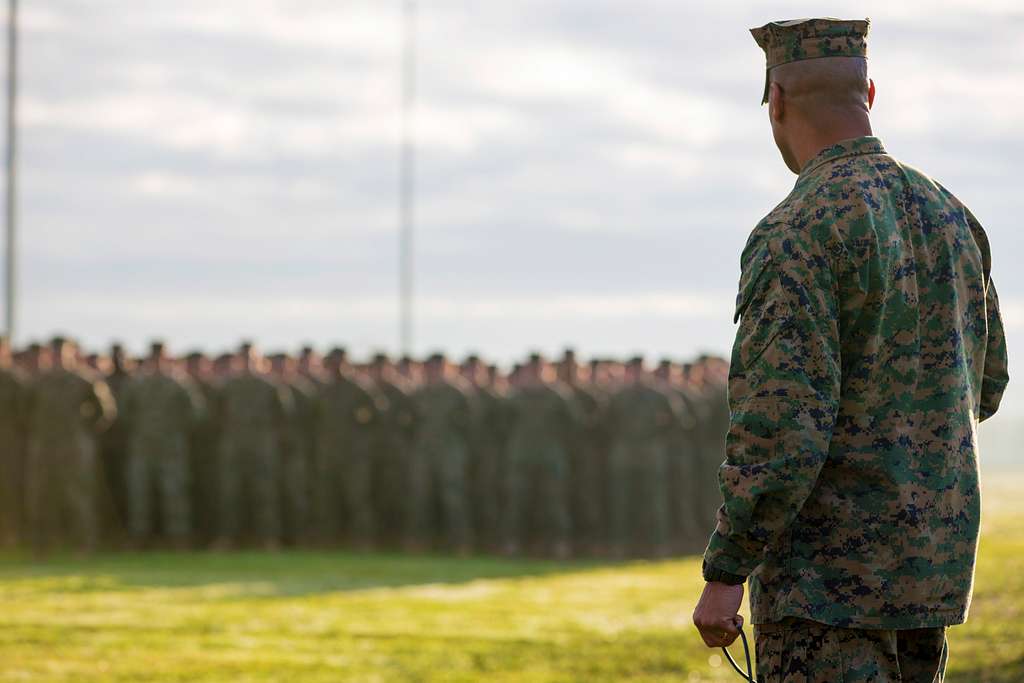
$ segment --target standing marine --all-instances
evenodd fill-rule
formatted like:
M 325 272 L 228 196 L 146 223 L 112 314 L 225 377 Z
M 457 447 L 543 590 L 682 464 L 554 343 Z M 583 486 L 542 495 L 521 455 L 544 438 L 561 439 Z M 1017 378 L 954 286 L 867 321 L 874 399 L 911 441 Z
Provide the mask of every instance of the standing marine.
M 28 403 L 28 378 L 13 366 L 12 350 L 7 336 L 0 336 L 0 547 L 14 545 L 19 541 L 23 525 L 26 418 Z
M 270 550 L 278 548 L 282 539 L 282 523 L 278 480 L 281 470 L 278 438 L 292 410 L 289 395 L 265 373 L 263 361 L 251 344 L 247 342 L 241 345 L 236 358 L 237 371 L 226 380 L 222 388 L 220 400 L 222 421 L 221 427 L 218 513 L 219 535 L 215 546 L 222 550 L 233 547 L 250 535 L 261 547 Z
M 145 366 L 122 391 L 121 415 L 128 426 L 128 459 L 126 465 L 128 531 L 135 547 L 143 547 L 152 540 L 155 521 L 173 548 L 186 548 L 192 539 L 193 524 L 189 482 L 191 477 L 189 453 L 191 435 L 203 412 L 202 396 L 176 372 L 162 342 L 154 342 Z
M 793 191 L 754 228 L 743 251 L 735 316 L 739 321 L 728 378 L 731 419 L 719 477 L 724 501 L 704 557 L 705 587 L 693 619 L 708 647 L 726 645 L 737 637 L 744 582 L 749 581 L 759 681 L 942 681 L 947 657 L 945 628 L 967 620 L 980 524 L 978 427 L 996 412 L 1008 380 L 1006 346 L 986 233 L 973 213 L 942 184 L 891 156 L 870 125 L 876 87 L 866 71 L 868 20 L 811 19 L 770 23 L 751 31 L 768 58 L 764 97 L 773 134 L 786 166 L 798 176 Z
M 116 418 L 116 407 L 108 387 L 103 381 L 79 371 L 76 350 L 72 342 L 61 337 L 52 340 L 50 356 L 40 355 L 43 369 L 30 388 L 28 404 L 29 447 L 26 468 L 27 522 L 31 544 L 37 555 L 45 554 L 62 541 L 69 540 L 81 552 L 90 552 L 96 549 L 99 538 L 97 494 L 98 486 L 97 438 Z

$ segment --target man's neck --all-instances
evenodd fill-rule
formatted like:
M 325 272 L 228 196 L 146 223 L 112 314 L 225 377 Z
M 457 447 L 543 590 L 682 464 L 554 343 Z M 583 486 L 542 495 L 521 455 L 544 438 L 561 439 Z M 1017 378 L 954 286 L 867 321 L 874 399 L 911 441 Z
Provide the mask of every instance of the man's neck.
M 822 151 L 842 141 L 872 135 L 872 129 L 869 117 L 866 112 L 862 116 L 858 115 L 832 125 L 826 130 L 814 131 L 798 140 L 795 151 L 798 164 L 801 169 Z

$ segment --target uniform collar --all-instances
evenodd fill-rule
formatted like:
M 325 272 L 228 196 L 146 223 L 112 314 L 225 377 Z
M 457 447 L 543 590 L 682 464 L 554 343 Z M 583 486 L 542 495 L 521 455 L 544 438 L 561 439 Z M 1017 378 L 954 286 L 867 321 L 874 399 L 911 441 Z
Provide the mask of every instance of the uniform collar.
M 848 156 L 872 154 L 887 154 L 879 138 L 872 136 L 863 136 L 840 141 L 822 150 L 805 164 L 799 175 L 802 177 L 823 164 Z

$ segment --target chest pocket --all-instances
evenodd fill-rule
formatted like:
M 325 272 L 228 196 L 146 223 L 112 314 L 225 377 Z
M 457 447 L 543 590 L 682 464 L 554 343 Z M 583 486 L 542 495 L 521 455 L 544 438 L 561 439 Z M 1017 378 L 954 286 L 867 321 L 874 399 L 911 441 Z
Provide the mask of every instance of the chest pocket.
M 769 250 L 763 245 L 745 265 L 740 281 L 733 321 L 740 321 L 733 352 L 732 363 L 737 370 L 745 370 L 758 360 L 792 320 L 786 294 L 782 288 Z

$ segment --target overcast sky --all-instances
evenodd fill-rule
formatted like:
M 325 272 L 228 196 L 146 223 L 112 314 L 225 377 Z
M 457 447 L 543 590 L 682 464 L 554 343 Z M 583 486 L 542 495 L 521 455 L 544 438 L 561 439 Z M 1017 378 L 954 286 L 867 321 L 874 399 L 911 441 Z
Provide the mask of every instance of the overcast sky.
M 1019 2 L 681 2 L 677 0 L 427 0 L 420 3 L 419 203 L 416 247 L 416 350 L 477 351 L 504 362 L 534 347 L 553 354 L 569 343 L 586 355 L 640 353 L 685 358 L 702 350 L 727 353 L 733 336 L 732 311 L 742 246 L 755 223 L 788 193 L 795 179 L 778 157 L 760 100 L 764 61 L 747 28 L 818 12 L 872 20 L 870 69 L 878 87 L 874 128 L 894 155 L 926 170 L 963 199 L 988 228 L 1012 351 L 1024 325 L 1020 172 L 1024 143 L 1024 10 Z M 399 130 L 400 14 L 399 1 L 41 0 L 23 4 L 20 342 L 65 330 L 94 347 L 120 338 L 137 350 L 153 335 L 165 336 L 174 349 L 229 347 L 246 335 L 271 348 L 344 343 L 357 355 L 397 348 L 397 143 Z

